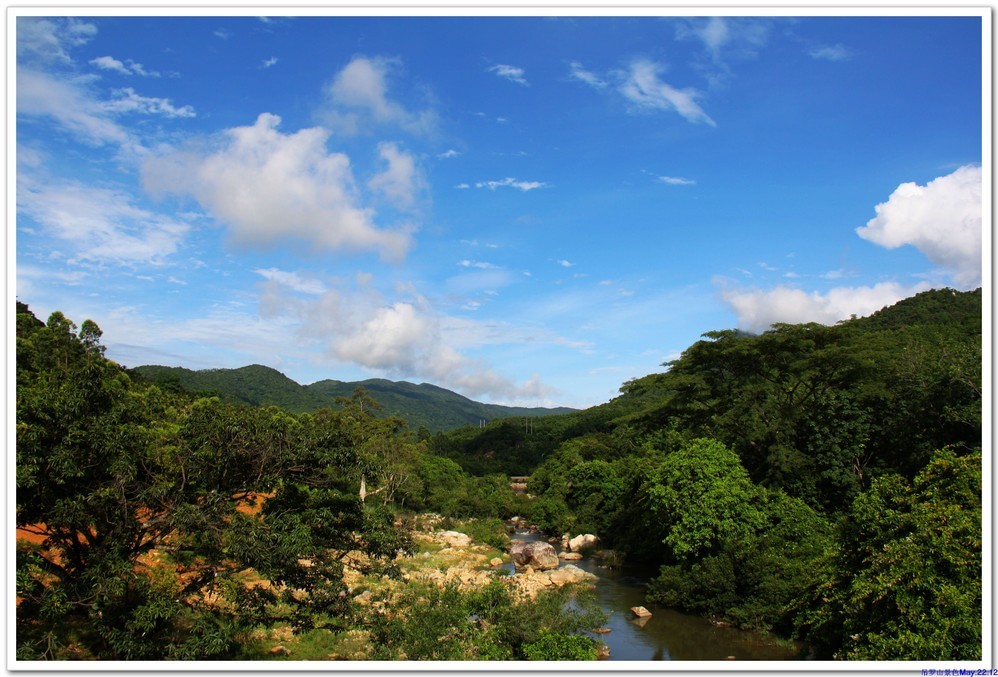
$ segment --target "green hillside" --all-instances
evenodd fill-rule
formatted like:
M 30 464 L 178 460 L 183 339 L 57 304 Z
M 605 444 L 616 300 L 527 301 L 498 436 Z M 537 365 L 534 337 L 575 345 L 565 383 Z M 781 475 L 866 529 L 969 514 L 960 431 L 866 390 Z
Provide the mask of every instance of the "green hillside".
M 477 426 L 483 421 L 513 417 L 532 417 L 566 413 L 574 410 L 567 408 L 526 408 L 480 403 L 443 388 L 426 383 L 416 384 L 379 379 L 351 382 L 324 380 L 305 386 L 299 384 L 275 369 L 260 365 L 252 365 L 235 369 L 212 369 L 196 371 L 180 367 L 148 365 L 134 368 L 132 372 L 166 389 L 217 395 L 226 401 L 258 406 L 272 405 L 297 413 L 312 412 L 325 407 L 337 407 L 336 398 L 351 396 L 357 387 L 363 387 L 382 407 L 381 415 L 402 417 L 414 431 L 423 426 L 432 433 L 470 425 Z

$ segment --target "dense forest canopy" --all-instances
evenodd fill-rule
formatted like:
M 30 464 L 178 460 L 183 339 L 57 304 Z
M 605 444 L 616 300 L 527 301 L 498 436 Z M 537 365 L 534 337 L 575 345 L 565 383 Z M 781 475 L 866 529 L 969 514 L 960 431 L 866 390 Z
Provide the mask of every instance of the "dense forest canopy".
M 397 577 L 397 558 L 412 549 L 405 516 L 424 511 L 485 521 L 524 515 L 551 535 L 592 533 L 627 561 L 655 568 L 647 603 L 692 611 L 722 622 L 801 639 L 817 659 L 981 660 L 982 367 L 981 292 L 938 290 L 918 295 L 874 315 L 833 325 L 778 325 L 763 334 L 711 331 L 660 372 L 627 382 L 616 399 L 588 410 L 534 419 L 508 419 L 431 435 L 383 413 L 372 394 L 360 388 L 311 413 L 228 402 L 126 370 L 105 357 L 99 327 L 88 319 L 78 327 L 59 311 L 41 323 L 24 303 L 17 306 L 17 647 L 21 659 L 57 658 L 182 659 L 232 658 L 254 629 L 286 624 L 296 632 L 345 630 L 357 622 L 345 593 L 345 565 Z M 500 635 L 473 624 L 453 643 L 454 609 L 486 609 L 496 624 L 522 625 L 497 587 L 481 598 L 404 598 L 439 615 L 440 635 L 428 640 L 382 618 L 369 628 L 372 635 L 435 656 L 521 659 L 570 651 L 589 658 L 591 649 L 568 620 L 555 635 Z M 513 494 L 508 476 L 529 474 L 529 496 Z M 559 607 L 544 601 L 549 624 Z

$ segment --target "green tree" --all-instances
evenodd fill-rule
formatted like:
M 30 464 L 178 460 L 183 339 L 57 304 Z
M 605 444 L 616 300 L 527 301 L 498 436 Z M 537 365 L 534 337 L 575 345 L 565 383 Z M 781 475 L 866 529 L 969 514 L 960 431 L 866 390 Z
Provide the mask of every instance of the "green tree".
M 839 544 L 826 561 L 823 578 L 798 612 L 797 625 L 821 657 L 867 660 L 981 660 L 982 581 L 981 455 L 956 456 L 952 451 L 941 451 L 910 483 L 898 474 L 876 478 L 869 490 L 857 497 L 839 531 Z

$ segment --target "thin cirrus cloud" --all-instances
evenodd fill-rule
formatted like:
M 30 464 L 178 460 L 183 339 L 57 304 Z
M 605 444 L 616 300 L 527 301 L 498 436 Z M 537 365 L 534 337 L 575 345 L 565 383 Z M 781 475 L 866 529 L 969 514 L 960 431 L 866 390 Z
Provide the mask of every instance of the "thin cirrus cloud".
M 198 150 L 168 150 L 148 159 L 142 167 L 143 186 L 157 198 L 172 195 L 193 197 L 210 216 L 228 226 L 236 244 L 267 248 L 291 238 L 323 250 L 376 250 L 387 260 L 401 260 L 411 246 L 409 229 L 384 230 L 375 224 L 373 209 L 360 203 L 349 160 L 345 154 L 327 151 L 326 143 L 331 133 L 321 128 L 310 128 L 287 134 L 279 132 L 280 117 L 264 112 L 253 125 L 226 130 L 214 147 Z M 397 178 L 385 178 L 376 188 L 401 196 Z
M 622 97 L 632 113 L 675 112 L 688 121 L 695 124 L 703 123 L 712 126 L 717 126 L 715 122 L 703 109 L 697 101 L 703 95 L 694 88 L 677 89 L 660 78 L 665 69 L 663 65 L 648 59 L 634 59 L 624 70 L 616 70 L 603 77 L 585 69 L 580 62 L 570 62 L 570 78 L 582 82 L 600 92 L 614 92 Z
M 47 233 L 72 251 L 70 262 L 81 263 L 140 265 L 161 265 L 175 252 L 190 229 L 187 223 L 143 208 L 127 193 L 112 189 L 87 186 L 77 183 L 44 183 L 22 178 L 17 193 L 17 209 L 43 227 Z
M 844 61 L 852 58 L 853 54 L 850 50 L 841 44 L 817 47 L 809 49 L 808 53 L 812 58 L 817 59 L 833 61 Z
M 507 187 L 514 188 L 524 192 L 546 187 L 549 185 L 543 182 L 531 181 L 522 181 L 512 177 L 508 177 L 501 180 L 478 182 L 474 185 L 478 188 L 487 188 L 493 191 L 498 188 Z
M 659 181 L 668 185 L 683 186 L 691 186 L 696 184 L 695 180 L 683 177 L 664 176 L 660 176 Z
M 111 71 L 124 75 L 137 75 L 145 77 L 158 77 L 161 75 L 156 71 L 147 71 L 142 64 L 135 62 L 131 60 L 127 60 L 127 64 L 110 56 L 101 56 L 89 61 L 89 63 L 102 70 Z
M 487 69 L 500 77 L 515 83 L 526 86 L 530 84 L 525 77 L 525 73 L 524 69 L 518 67 L 505 64 L 496 64 Z

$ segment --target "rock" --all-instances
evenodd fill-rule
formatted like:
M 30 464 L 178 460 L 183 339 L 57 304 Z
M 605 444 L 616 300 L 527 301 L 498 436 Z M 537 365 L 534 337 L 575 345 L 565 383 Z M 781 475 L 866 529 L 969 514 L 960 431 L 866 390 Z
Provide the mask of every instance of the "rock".
M 577 552 L 584 548 L 594 548 L 598 542 L 598 538 L 592 534 L 582 534 L 570 539 L 569 542 L 569 551 Z
M 629 609 L 636 617 L 642 618 L 651 617 L 652 613 L 642 606 L 636 606 Z
M 286 646 L 280 645 L 270 649 L 269 654 L 272 655 L 290 655 L 290 651 Z
M 366 606 L 371 603 L 372 594 L 370 590 L 367 590 L 353 598 L 353 601 L 362 606 Z
M 600 627 L 598 628 L 591 629 L 591 632 L 595 634 L 607 634 L 613 631 L 608 627 Z
M 605 660 L 609 658 L 611 654 L 609 646 L 605 645 L 601 645 L 597 647 L 597 658 L 600 660 Z
M 575 561 L 583 559 L 583 555 L 579 553 L 575 552 L 559 552 L 559 558 L 565 561 Z
M 536 570 L 556 569 L 560 563 L 554 547 L 547 543 L 536 541 L 532 542 L 514 541 L 510 550 L 510 554 L 516 568 L 520 569 L 529 566 Z
M 503 559 L 498 557 L 494 557 L 489 561 L 490 566 L 494 567 L 498 567 L 502 565 L 503 563 Z
M 561 550 L 570 550 L 569 542 L 570 544 L 570 534 L 566 533 L 561 538 Z
M 598 579 L 595 575 L 585 571 L 570 563 L 548 573 L 549 578 L 554 585 L 560 586 Z
M 440 538 L 442 542 L 451 547 L 466 547 L 470 545 L 472 540 L 470 536 L 456 531 L 445 531 L 440 534 Z

